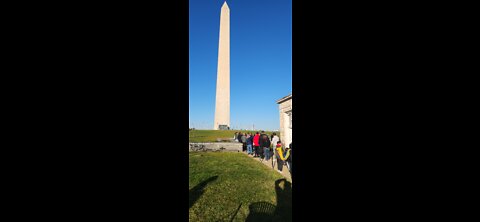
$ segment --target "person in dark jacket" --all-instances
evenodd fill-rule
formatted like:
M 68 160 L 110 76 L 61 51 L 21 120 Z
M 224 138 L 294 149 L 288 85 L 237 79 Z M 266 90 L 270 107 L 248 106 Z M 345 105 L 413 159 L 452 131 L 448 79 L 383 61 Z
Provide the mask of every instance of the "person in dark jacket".
M 242 146 L 242 151 L 245 152 L 246 150 L 246 134 L 242 133 L 241 136 L 242 134 L 241 138 Z
M 270 144 L 270 140 L 267 134 L 263 133 L 265 132 L 263 130 L 262 133 L 260 136 L 259 142 L 260 148 L 260 154 L 261 158 L 266 160 L 268 161 L 270 157 L 269 152 Z
M 287 157 L 286 161 L 289 167 L 288 168 L 291 175 L 292 175 L 292 143 L 290 143 L 288 148 L 287 148 L 286 152 L 289 153 L 288 158 Z
M 248 132 L 246 141 L 247 149 L 247 154 L 253 154 L 253 148 L 252 150 L 253 144 L 253 137 L 250 132 L 249 134 Z

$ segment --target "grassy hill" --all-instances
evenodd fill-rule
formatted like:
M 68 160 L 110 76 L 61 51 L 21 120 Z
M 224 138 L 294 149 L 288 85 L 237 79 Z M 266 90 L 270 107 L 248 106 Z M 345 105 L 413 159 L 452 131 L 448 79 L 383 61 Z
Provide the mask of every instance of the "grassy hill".
M 189 142 L 217 142 L 217 138 L 225 139 L 229 139 L 233 138 L 235 132 L 250 133 L 254 133 L 257 131 L 251 131 L 243 130 L 245 131 L 235 130 L 190 130 L 189 133 Z M 270 131 L 264 131 L 269 135 L 270 135 L 274 132 Z M 280 137 L 280 133 L 276 132 L 278 137 Z
M 292 221 L 292 191 L 291 183 L 285 180 L 282 175 L 242 153 L 218 152 L 193 152 L 189 154 L 189 221 Z

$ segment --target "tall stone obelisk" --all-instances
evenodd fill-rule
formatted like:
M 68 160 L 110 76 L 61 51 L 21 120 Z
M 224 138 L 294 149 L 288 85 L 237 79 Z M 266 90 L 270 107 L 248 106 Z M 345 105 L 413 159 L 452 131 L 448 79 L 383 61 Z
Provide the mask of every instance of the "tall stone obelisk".
M 220 20 L 219 44 L 218 57 L 216 95 L 215 120 L 214 118 L 214 129 L 218 131 L 220 124 L 230 128 L 230 11 L 226 1 L 225 1 L 221 9 Z

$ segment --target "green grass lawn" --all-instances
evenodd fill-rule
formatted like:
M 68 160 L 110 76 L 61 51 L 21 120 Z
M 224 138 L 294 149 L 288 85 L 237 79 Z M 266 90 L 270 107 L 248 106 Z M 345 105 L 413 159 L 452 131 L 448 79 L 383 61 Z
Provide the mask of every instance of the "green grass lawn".
M 189 133 L 189 142 L 216 142 L 218 137 L 219 138 L 224 138 L 228 139 L 233 138 L 235 132 L 240 132 L 245 133 L 247 132 L 254 133 L 257 131 L 249 131 L 229 130 L 190 130 Z M 270 135 L 274 132 L 268 131 L 264 132 Z M 281 137 L 280 136 L 279 132 L 276 132 L 278 137 Z
M 256 161 L 244 154 L 240 153 L 218 152 L 191 152 L 189 156 L 189 221 L 232 221 L 256 221 L 291 221 L 291 183 L 287 181 L 279 174 L 261 163 Z

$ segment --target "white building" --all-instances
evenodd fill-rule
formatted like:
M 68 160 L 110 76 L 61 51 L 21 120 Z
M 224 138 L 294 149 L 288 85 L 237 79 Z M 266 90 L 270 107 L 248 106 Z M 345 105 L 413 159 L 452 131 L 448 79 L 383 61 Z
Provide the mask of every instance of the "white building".
M 288 147 L 289 145 L 292 141 L 292 94 L 289 95 L 277 100 L 277 104 L 279 104 L 280 124 L 280 139 L 282 142 L 283 147 Z

